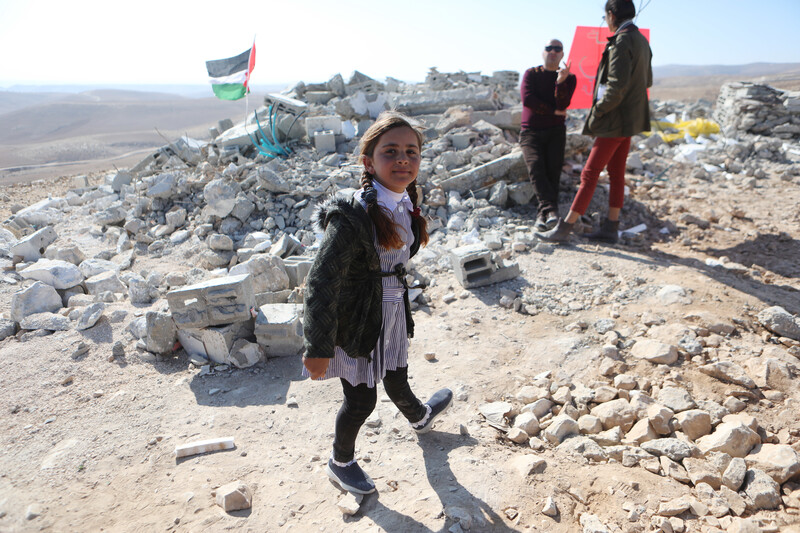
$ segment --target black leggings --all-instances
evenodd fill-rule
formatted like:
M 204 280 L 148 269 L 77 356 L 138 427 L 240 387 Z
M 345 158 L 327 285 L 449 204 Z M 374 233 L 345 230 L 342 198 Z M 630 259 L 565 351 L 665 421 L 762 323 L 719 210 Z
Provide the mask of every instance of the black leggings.
M 355 442 L 360 428 L 375 408 L 377 400 L 377 392 L 375 387 L 370 388 L 365 384 L 354 386 L 345 380 L 341 379 L 344 395 L 344 401 L 337 415 L 335 425 L 335 436 L 333 446 L 333 457 L 336 462 L 349 462 L 354 458 Z M 409 422 L 414 423 L 418 422 L 426 415 L 426 407 L 413 393 L 408 382 L 408 366 L 392 371 L 388 371 L 383 379 L 384 389 L 389 397 Z

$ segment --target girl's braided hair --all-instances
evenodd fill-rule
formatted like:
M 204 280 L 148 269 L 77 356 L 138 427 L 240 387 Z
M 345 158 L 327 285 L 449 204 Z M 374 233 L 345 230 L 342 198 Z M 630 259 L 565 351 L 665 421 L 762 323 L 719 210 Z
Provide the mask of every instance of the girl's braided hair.
M 398 249 L 403 246 L 403 241 L 397 230 L 396 224 L 378 203 L 377 198 L 377 191 L 373 185 L 374 174 L 368 172 L 364 165 L 361 180 L 361 185 L 364 190 L 363 199 L 367 205 L 367 212 L 374 224 L 379 243 L 385 248 Z M 360 160 L 363 165 L 365 156 L 372 157 L 381 136 L 388 131 L 395 128 L 404 127 L 410 128 L 416 135 L 420 149 L 424 142 L 424 134 L 418 127 L 414 126 L 406 116 L 398 112 L 390 111 L 381 113 L 374 124 L 367 129 L 359 143 Z M 417 179 L 407 186 L 406 190 L 415 208 L 411 216 L 418 222 L 420 230 L 420 245 L 426 245 L 429 239 L 427 231 L 427 222 L 420 212 L 417 189 Z

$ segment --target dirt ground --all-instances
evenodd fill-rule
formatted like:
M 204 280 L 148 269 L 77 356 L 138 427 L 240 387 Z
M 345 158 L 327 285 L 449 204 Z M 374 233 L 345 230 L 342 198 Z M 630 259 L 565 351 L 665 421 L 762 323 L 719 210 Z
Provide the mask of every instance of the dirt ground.
M 633 336 L 648 312 L 678 323 L 688 314 L 706 312 L 738 327 L 735 343 L 744 353 L 764 345 L 751 314 L 774 304 L 796 313 L 800 306 L 797 264 L 800 223 L 796 214 L 778 219 L 775 206 L 800 206 L 800 179 L 788 182 L 771 175 L 754 190 L 726 188 L 724 202 L 747 207 L 745 215 L 728 221 L 733 227 L 713 226 L 699 238 L 684 226 L 674 238 L 647 241 L 642 245 L 597 246 L 580 239 L 545 254 L 529 250 L 513 255 L 523 271 L 518 279 L 465 292 L 450 272 L 439 274 L 426 292 L 432 303 L 414 312 L 418 330 L 409 350 L 412 389 L 422 398 L 445 386 L 453 388 L 457 400 L 431 433 L 417 437 L 379 388 L 379 406 L 356 444 L 361 464 L 377 483 L 378 493 L 366 497 L 355 517 L 343 516 L 336 504 L 344 494 L 323 474 L 341 393 L 338 381 L 312 382 L 300 378 L 300 357 L 270 359 L 251 368 L 200 374 L 183 351 L 167 359 L 140 352 L 124 326 L 147 309 L 122 302 L 110 305 L 98 325 L 88 330 L 62 332 L 21 342 L 13 337 L 0 342 L 0 531 L 456 531 L 471 526 L 471 531 L 577 531 L 580 513 L 590 512 L 623 531 L 648 531 L 648 519 L 661 502 L 690 492 L 687 486 L 639 467 L 625 468 L 618 463 L 594 464 L 546 446 L 542 452 L 508 442 L 478 414 L 481 403 L 508 399 L 538 374 L 549 371 L 555 382 L 589 384 L 605 380 L 597 371 L 603 338 L 590 327 L 582 331 L 567 325 L 613 317 L 623 338 Z M 699 373 L 694 362 L 682 360 L 667 368 L 629 360 L 629 373 L 658 384 L 668 377 L 692 388 L 693 396 L 723 401 L 733 388 Z M 611 295 L 576 307 L 566 316 L 544 311 L 532 316 L 499 306 L 500 290 L 545 291 L 565 305 L 582 301 L 591 287 Z M 751 399 L 747 411 L 772 433 L 800 431 L 799 414 L 779 402 Z M 51 182 L 5 187 L 0 191 L 12 203 L 28 205 L 49 194 L 62 195 L 70 185 L 68 177 Z M 240 479 L 253 490 L 252 509 L 227 513 L 215 504 L 214 489 Z M 174 447 L 190 441 L 233 436 L 235 449 L 175 460 Z M 89 255 L 108 246 L 87 232 L 89 221 L 74 220 L 59 237 L 73 239 Z M 665 306 L 654 296 L 660 286 L 678 284 L 691 295 L 691 304 Z M 175 257 L 164 259 L 137 258 L 134 270 L 178 270 L 190 268 Z M 545 471 L 524 477 L 515 467 L 514 458 L 532 453 L 546 460 Z M 750 267 L 747 275 L 707 266 L 705 259 L 724 256 Z M 778 525 L 797 522 L 798 516 L 783 510 L 759 513 L 759 517 Z M 682 208 L 701 214 L 709 208 L 708 198 L 681 197 Z M 0 282 L 0 309 L 8 309 L 15 284 Z M 643 505 L 650 513 L 636 523 L 626 520 L 631 505 Z M 560 512 L 554 519 L 539 512 L 550 495 Z M 630 201 L 653 206 L 670 198 L 638 198 L 635 190 Z M 111 358 L 111 347 L 118 340 L 125 344 L 125 357 Z M 91 346 L 87 354 L 71 357 L 81 340 Z M 687 520 L 687 531 L 701 531 L 702 520 Z M 518 225 L 532 224 L 532 215 L 521 210 Z M 454 303 L 443 303 L 448 292 L 458 296 Z M 796 387 L 787 397 L 799 399 Z

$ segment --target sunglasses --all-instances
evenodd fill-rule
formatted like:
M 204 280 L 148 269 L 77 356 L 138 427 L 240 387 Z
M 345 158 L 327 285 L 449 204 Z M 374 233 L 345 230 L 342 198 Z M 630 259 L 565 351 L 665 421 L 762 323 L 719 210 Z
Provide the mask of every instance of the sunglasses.
M 563 47 L 561 46 L 551 46 L 549 45 L 545 47 L 545 51 L 549 52 L 553 51 L 557 52 L 561 52 L 563 51 Z

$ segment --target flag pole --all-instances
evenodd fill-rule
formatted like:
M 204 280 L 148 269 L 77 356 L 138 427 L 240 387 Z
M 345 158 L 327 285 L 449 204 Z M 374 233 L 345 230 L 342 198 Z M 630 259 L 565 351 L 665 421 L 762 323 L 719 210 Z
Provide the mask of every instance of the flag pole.
M 250 73 L 249 66 L 252 60 L 251 56 L 248 61 L 248 74 L 246 79 L 245 98 L 245 105 L 246 107 L 244 124 L 246 134 L 247 132 L 247 122 L 249 115 L 249 104 L 250 82 Z M 251 46 L 250 55 L 252 56 L 255 46 L 256 34 L 254 34 L 253 42 Z

